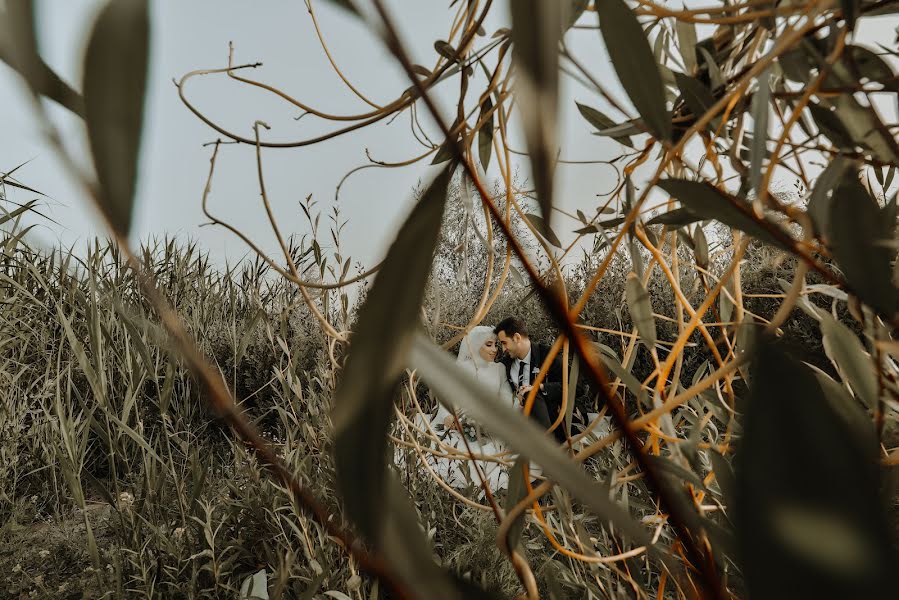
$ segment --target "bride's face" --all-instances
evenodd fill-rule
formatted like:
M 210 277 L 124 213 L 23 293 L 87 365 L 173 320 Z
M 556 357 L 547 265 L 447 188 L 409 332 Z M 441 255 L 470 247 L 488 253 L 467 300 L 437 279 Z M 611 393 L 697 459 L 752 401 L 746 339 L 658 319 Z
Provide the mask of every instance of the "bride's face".
M 479 354 L 484 361 L 492 362 L 494 361 L 498 351 L 496 339 L 494 338 L 488 338 L 479 349 Z

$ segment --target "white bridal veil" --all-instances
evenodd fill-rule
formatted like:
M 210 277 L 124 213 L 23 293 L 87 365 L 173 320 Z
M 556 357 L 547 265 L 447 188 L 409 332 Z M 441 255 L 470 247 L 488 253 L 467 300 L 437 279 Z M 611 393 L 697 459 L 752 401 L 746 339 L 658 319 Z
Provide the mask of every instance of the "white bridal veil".
M 457 362 L 462 363 L 466 361 L 472 361 L 478 368 L 489 363 L 479 355 L 479 349 L 486 341 L 494 336 L 493 328 L 489 326 L 476 326 L 468 333 L 462 341 L 460 347 L 457 357 Z

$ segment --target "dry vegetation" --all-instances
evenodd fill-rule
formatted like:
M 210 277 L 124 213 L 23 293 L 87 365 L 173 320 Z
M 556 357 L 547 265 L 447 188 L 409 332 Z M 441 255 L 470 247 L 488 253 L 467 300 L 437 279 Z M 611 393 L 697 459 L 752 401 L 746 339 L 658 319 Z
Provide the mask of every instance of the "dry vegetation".
M 899 293 L 896 260 L 897 81 L 893 40 L 857 40 L 857 22 L 896 11 L 894 0 L 723 4 L 675 10 L 647 1 L 511 2 L 512 27 L 488 33 L 482 27 L 493 1 L 454 1 L 446 40 L 436 40 L 434 66 L 412 65 L 390 14 L 379 0 L 359 13 L 354 2 L 337 2 L 379 32 L 412 84 L 381 106 L 344 82 L 371 109 L 357 115 L 331 115 L 248 76 L 250 64 L 187 73 L 177 84 L 181 99 L 222 138 L 211 146 L 210 184 L 227 141 L 254 147 L 263 204 L 283 253 L 225 273 L 214 270 L 196 247 L 165 240 L 134 252 L 127 244 L 140 136 L 149 21 L 145 0 L 110 0 L 90 34 L 81 95 L 60 85 L 36 52 L 30 1 L 8 0 L 0 56 L 22 74 L 36 100 L 43 95 L 85 118 L 97 176 L 71 170 L 105 217 L 112 239 L 78 255 L 32 249 L 18 219 L 36 204 L 15 208 L 4 195 L 0 265 L 0 590 L 11 597 L 239 597 L 246 578 L 261 568 L 271 597 L 400 598 L 802 598 L 887 597 L 895 573 L 899 424 Z M 398 168 L 429 159 L 439 172 L 422 190 L 383 262 L 367 272 L 340 253 L 341 216 L 304 204 L 311 234 L 297 239 L 281 233 L 264 188 L 264 154 L 318 142 L 289 140 L 257 121 L 249 139 L 227 131 L 190 102 L 189 80 L 218 75 L 272 92 L 305 112 L 336 124 L 328 139 L 395 116 L 409 118 L 423 154 L 399 164 L 372 163 L 368 168 Z M 459 372 L 450 355 L 466 329 L 513 313 L 523 317 L 590 387 L 580 398 L 565 380 L 564 407 L 601 417 L 565 430 L 567 443 L 557 447 L 517 410 L 494 406 Z M 452 493 L 416 464 L 424 452 L 443 452 L 428 433 L 408 426 L 440 401 L 458 407 L 543 468 L 546 479 L 531 482 L 509 455 L 510 488 L 480 500 L 476 487 Z M 587 123 L 622 150 L 609 161 L 618 181 L 589 211 L 565 216 L 554 198 L 559 73 L 595 93 L 594 106 L 578 106 Z M 596 79 L 597 57 L 576 57 L 565 43 L 570 35 L 601 35 L 622 89 Z M 533 184 L 519 181 L 507 124 L 520 112 Z M 432 101 L 435 86 L 447 79 L 459 89 L 456 115 L 439 115 Z M 66 164 L 75 165 L 39 100 L 35 113 Z M 577 241 L 563 245 L 554 231 L 575 221 Z M 406 456 L 398 469 L 389 458 L 398 447 Z M 247 242 L 240 229 L 206 215 Z M 3 185 L 30 189 L 8 174 Z

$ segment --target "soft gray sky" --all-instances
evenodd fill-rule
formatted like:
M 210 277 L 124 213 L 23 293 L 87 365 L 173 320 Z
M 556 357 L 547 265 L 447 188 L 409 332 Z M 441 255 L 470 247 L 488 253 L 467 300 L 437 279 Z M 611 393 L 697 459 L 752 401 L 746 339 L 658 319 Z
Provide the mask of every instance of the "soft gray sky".
M 152 1 L 153 30 L 151 68 L 133 241 L 168 232 L 197 239 L 217 263 L 234 262 L 246 253 L 245 245 L 221 228 L 205 227 L 199 204 L 209 165 L 210 149 L 201 147 L 218 136 L 180 103 L 172 80 L 192 70 L 226 66 L 228 41 L 234 41 L 236 63 L 262 61 L 264 67 L 246 72 L 250 77 L 275 85 L 314 107 L 350 115 L 368 107 L 345 88 L 331 69 L 317 39 L 303 0 L 271 0 L 253 3 L 237 0 Z M 366 147 L 377 160 L 402 161 L 422 152 L 410 134 L 407 115 L 387 126 L 384 121 L 361 131 L 311 147 L 288 150 L 268 150 L 264 153 L 268 192 L 285 234 L 308 231 L 297 203 L 311 193 L 325 213 L 333 204 L 335 186 L 347 171 L 365 162 Z M 30 159 L 16 176 L 50 196 L 49 213 L 63 226 L 39 228 L 38 236 L 48 243 L 76 244 L 98 232 L 91 206 L 63 171 L 37 129 L 17 76 L 0 64 L 0 132 L 0 172 Z M 350 178 L 341 191 L 340 210 L 348 219 L 343 252 L 370 265 L 380 257 L 409 207 L 413 185 L 431 175 L 427 160 L 405 169 L 368 169 Z M 195 104 L 227 128 L 251 137 L 254 120 L 262 119 L 274 128 L 265 134 L 271 140 L 299 140 L 331 129 L 333 124 L 308 116 L 297 123 L 298 110 L 262 91 L 228 81 L 223 75 L 193 80 L 187 89 Z M 350 80 L 374 101 L 385 104 L 409 86 L 408 81 L 378 39 L 357 20 L 322 0 L 313 0 L 319 20 L 333 56 Z M 223 147 L 210 203 L 215 213 L 238 224 L 264 248 L 273 252 L 276 244 L 263 218 L 255 169 L 254 149 L 246 146 Z M 41 49 L 47 62 L 75 87 L 80 89 L 80 62 L 89 26 L 101 3 L 97 0 L 45 0 L 38 2 Z M 431 67 L 435 61 L 434 40 L 446 38 L 450 14 L 447 0 L 388 0 L 416 62 Z M 617 143 L 593 135 L 574 105 L 578 101 L 608 110 L 596 96 L 563 76 L 561 93 L 562 158 L 603 159 L 619 153 Z M 611 168 L 601 165 L 560 165 L 557 174 L 557 204 L 572 213 L 577 207 L 592 215 L 596 193 L 608 191 L 614 181 Z M 596 30 L 571 31 L 565 40 L 600 79 L 619 89 Z M 81 123 L 49 103 L 67 143 L 88 163 Z M 897 18 L 863 19 L 856 40 L 891 43 Z M 498 0 L 493 21 L 486 24 L 488 35 L 506 23 L 505 2 Z M 555 227 L 564 241 L 577 224 L 557 217 Z M 28 194 L 10 193 L 17 202 L 31 199 Z M 430 124 L 422 107 L 422 123 Z
M 330 68 L 302 0 L 273 0 L 249 3 L 236 0 L 153 1 L 152 6 L 153 31 L 151 69 L 133 241 L 168 232 L 197 238 L 218 263 L 242 257 L 247 249 L 222 228 L 202 227 L 200 200 L 209 165 L 210 149 L 201 147 L 218 136 L 183 106 L 171 81 L 191 70 L 226 66 L 228 41 L 234 41 L 236 63 L 262 61 L 264 67 L 246 72 L 252 78 L 274 84 L 310 105 L 339 113 L 362 112 L 368 107 L 345 88 Z M 284 232 L 307 231 L 297 203 L 311 193 L 323 210 L 331 209 L 336 184 L 348 170 L 365 162 L 366 147 L 377 160 L 400 161 L 422 152 L 410 134 L 407 115 L 387 126 L 383 122 L 347 136 L 306 148 L 264 151 L 267 187 Z M 50 213 L 63 227 L 42 229 L 38 236 L 50 243 L 72 244 L 96 233 L 94 214 L 78 188 L 70 181 L 38 131 L 17 77 L 4 65 L 0 67 L 0 127 L 5 141 L 0 146 L 0 170 L 5 171 L 26 160 L 32 161 L 16 173 L 20 180 L 50 195 Z M 412 187 L 431 173 L 427 161 L 402 169 L 369 169 L 351 177 L 341 190 L 340 209 L 349 222 L 345 234 L 345 252 L 370 264 L 382 254 L 409 207 Z M 259 118 L 272 126 L 269 139 L 300 139 L 330 130 L 334 125 L 308 115 L 297 123 L 298 110 L 266 93 L 227 80 L 223 75 L 192 80 L 187 89 L 195 104 L 230 129 L 252 137 L 252 123 Z M 316 13 L 334 58 L 354 85 L 379 104 L 391 100 L 410 84 L 383 46 L 359 21 L 321 0 L 315 0 Z M 261 212 L 253 148 L 244 146 L 222 147 L 210 205 L 218 214 L 241 225 L 266 249 L 276 246 Z M 101 3 L 96 0 L 39 1 L 39 32 L 45 60 L 78 89 L 87 30 Z M 450 14 L 447 0 L 389 1 L 417 63 L 432 66 L 436 56 L 432 41 L 446 37 Z M 592 95 L 566 85 L 563 89 L 564 158 L 608 158 L 617 152 L 617 144 L 591 135 L 574 106 L 574 99 L 598 106 Z M 596 193 L 611 187 L 611 170 L 603 165 L 560 167 L 558 194 L 563 207 L 589 210 Z M 70 145 L 87 161 L 81 124 L 55 105 L 52 110 Z M 593 30 L 570 33 L 580 53 L 601 52 L 600 35 Z M 505 3 L 498 2 L 498 19 L 487 25 L 488 35 L 504 24 Z M 27 193 L 10 195 L 19 202 L 30 198 Z

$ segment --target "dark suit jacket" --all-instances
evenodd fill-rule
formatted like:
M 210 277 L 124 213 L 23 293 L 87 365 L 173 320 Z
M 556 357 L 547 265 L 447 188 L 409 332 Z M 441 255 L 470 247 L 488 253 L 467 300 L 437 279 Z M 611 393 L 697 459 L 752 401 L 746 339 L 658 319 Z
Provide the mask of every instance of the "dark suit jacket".
M 538 393 L 530 416 L 540 423 L 547 430 L 557 418 L 562 404 L 562 363 L 560 354 L 554 359 L 542 384 L 542 388 Z M 550 350 L 549 346 L 532 342 L 528 382 L 532 384 Z M 518 373 L 510 373 L 515 360 L 506 353 L 501 360 L 505 367 L 507 378 L 513 391 L 518 387 Z M 556 439 L 561 442 L 565 440 L 564 422 L 554 432 Z

